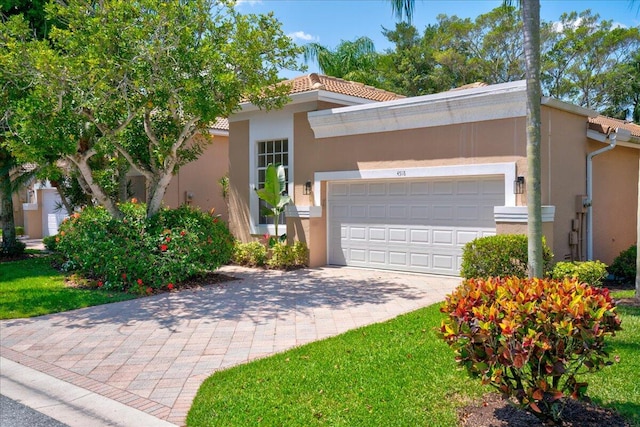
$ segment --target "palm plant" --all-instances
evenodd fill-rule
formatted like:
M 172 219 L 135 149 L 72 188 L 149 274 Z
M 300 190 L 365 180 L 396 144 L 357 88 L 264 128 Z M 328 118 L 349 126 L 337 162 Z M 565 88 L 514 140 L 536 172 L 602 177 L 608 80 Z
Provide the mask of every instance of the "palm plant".
M 265 180 L 264 187 L 256 190 L 257 196 L 268 205 L 261 208 L 261 215 L 274 218 L 275 232 L 276 239 L 280 239 L 278 231 L 279 217 L 284 211 L 286 205 L 291 202 L 291 197 L 285 194 L 286 188 L 286 176 L 284 166 L 269 164 L 265 172 Z
M 376 83 L 375 72 L 378 55 L 375 50 L 373 41 L 367 37 L 360 37 L 353 41 L 343 41 L 333 50 L 318 43 L 312 43 L 308 44 L 303 47 L 303 57 L 305 62 L 316 61 L 321 73 L 331 76 L 359 82 L 372 85 Z

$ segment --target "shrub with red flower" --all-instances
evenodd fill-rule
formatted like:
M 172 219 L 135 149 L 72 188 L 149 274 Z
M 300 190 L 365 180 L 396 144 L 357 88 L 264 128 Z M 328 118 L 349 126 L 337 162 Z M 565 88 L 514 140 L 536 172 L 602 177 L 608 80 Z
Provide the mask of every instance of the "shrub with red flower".
M 73 215 L 71 220 L 60 225 L 60 234 L 55 236 L 56 249 L 65 261 L 73 261 L 77 274 L 103 283 L 104 288 L 127 291 L 138 294 L 145 294 L 148 287 L 155 289 L 165 288 L 168 283 L 175 284 L 203 272 L 214 270 L 229 261 L 233 248 L 233 237 L 224 221 L 215 222 L 211 216 L 192 207 L 185 206 L 175 209 L 162 209 L 155 217 L 147 218 L 145 204 L 127 202 L 117 205 L 125 216 L 121 219 L 114 218 L 102 207 L 91 207 Z
M 174 287 L 173 283 L 169 283 L 167 286 L 168 290 L 173 290 L 174 288 Z

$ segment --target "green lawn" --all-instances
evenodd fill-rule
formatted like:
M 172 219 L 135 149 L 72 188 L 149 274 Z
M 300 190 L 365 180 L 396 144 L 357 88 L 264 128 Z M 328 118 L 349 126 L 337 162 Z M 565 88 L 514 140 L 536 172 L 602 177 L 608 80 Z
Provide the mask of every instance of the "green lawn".
M 0 319 L 6 319 L 30 317 L 130 299 L 135 297 L 128 294 L 96 290 L 78 289 L 66 287 L 64 281 L 64 275 L 51 267 L 50 257 L 39 257 L 18 261 L 0 263 Z
M 619 356 L 621 361 L 590 376 L 585 378 L 589 383 L 588 394 L 597 404 L 614 408 L 631 421 L 634 426 L 640 426 L 640 307 L 619 306 L 618 311 L 622 318 L 622 331 L 618 332 L 616 336 L 609 341 L 611 345 L 610 352 L 612 357 Z M 623 291 L 614 293 L 614 297 L 621 298 L 632 298 L 635 291 Z
M 456 409 L 491 389 L 483 387 L 456 368 L 452 352 L 432 331 L 440 322 L 439 304 L 388 321 L 349 332 L 340 336 L 303 346 L 281 354 L 214 374 L 203 383 L 188 414 L 187 425 L 196 427 L 211 426 L 265 425 L 272 426 L 419 426 L 456 426 Z M 596 403 L 615 408 L 637 427 L 640 423 L 640 309 L 620 307 L 624 330 L 610 340 L 613 355 L 620 355 L 620 362 L 589 378 L 589 394 Z

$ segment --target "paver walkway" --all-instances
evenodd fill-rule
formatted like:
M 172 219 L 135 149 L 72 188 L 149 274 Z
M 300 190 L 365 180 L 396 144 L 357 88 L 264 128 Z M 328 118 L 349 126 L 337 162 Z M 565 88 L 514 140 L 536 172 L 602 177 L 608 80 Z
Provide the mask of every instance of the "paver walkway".
M 0 356 L 178 425 L 182 425 L 200 384 L 215 371 L 341 333 L 354 328 L 386 320 L 441 300 L 460 283 L 460 279 L 346 268 L 324 268 L 284 272 L 255 270 L 227 265 L 220 272 L 240 279 L 195 289 L 28 319 L 0 321 Z

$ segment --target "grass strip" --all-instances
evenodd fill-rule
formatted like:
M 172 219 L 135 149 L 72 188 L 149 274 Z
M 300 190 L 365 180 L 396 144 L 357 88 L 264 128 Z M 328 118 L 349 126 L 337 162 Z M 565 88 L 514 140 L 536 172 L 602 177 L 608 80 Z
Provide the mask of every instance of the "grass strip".
M 192 426 L 284 425 L 289 426 L 310 426 L 319 425 L 342 426 L 404 426 L 423 425 L 456 426 L 456 408 L 487 391 L 478 381 L 470 381 L 465 373 L 456 368 L 452 352 L 435 334 L 434 330 L 442 317 L 436 305 L 385 322 L 354 330 L 339 336 L 303 346 L 272 357 L 216 373 L 202 384 L 188 415 L 187 425 Z
M 0 319 L 24 318 L 65 311 L 135 298 L 135 296 L 129 294 L 90 289 L 79 289 L 66 286 L 63 274 L 51 267 L 50 257 L 37 257 L 24 260 L 0 263 Z

